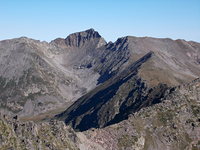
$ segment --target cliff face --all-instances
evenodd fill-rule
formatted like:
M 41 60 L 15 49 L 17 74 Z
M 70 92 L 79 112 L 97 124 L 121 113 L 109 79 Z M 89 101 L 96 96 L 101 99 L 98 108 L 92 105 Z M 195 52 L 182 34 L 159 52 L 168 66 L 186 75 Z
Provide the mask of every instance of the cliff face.
M 101 38 L 102 39 L 98 32 L 94 31 L 94 29 L 90 29 L 83 32 L 80 32 L 72 34 L 69 35 L 65 40 L 66 45 L 68 46 L 75 47 L 79 47 L 83 46 L 86 42 L 93 40 L 98 40 L 98 42 Z M 107 42 L 102 43 L 104 44 Z

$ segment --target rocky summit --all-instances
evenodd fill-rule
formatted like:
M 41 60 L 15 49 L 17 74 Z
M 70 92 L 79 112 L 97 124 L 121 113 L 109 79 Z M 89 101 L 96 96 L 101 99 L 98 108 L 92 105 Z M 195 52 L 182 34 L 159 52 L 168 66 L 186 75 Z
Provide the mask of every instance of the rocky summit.
M 31 150 L 63 150 L 67 149 L 94 150 L 158 150 L 162 149 L 175 150 L 196 150 L 200 149 L 200 43 L 191 41 L 154 38 L 148 37 L 140 37 L 128 36 L 117 39 L 117 41 L 107 43 L 99 33 L 93 29 L 71 34 L 65 38 L 58 38 L 49 42 L 43 42 L 25 37 L 0 41 L 0 149 L 5 150 L 20 150 L 24 149 Z

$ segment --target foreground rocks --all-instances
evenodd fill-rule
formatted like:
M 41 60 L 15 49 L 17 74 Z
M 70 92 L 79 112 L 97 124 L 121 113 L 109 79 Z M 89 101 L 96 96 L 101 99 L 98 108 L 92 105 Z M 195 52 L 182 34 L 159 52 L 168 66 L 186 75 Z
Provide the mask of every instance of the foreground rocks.
M 53 150 L 57 149 L 59 150 L 66 149 L 75 150 L 73 149 L 78 149 L 74 143 L 76 143 L 77 137 L 73 130 L 72 130 L 68 127 L 65 126 L 64 123 L 55 121 L 38 123 L 30 122 L 21 122 L 15 119 L 12 119 L 5 116 L 1 116 L 0 123 L 0 149 L 3 150 L 13 149 L 14 150 L 22 150 L 28 149 L 26 150 L 46 149 Z
M 116 124 L 102 128 L 88 130 L 84 132 L 76 132 L 70 127 L 65 125 L 63 122 L 54 120 L 39 122 L 20 122 L 17 117 L 11 118 L 1 114 L 0 125 L 0 149 L 14 149 L 18 150 L 25 149 L 48 149 L 52 150 L 57 149 L 57 150 L 70 149 L 112 150 L 114 149 L 118 150 L 123 149 L 130 150 L 134 149 L 141 150 L 155 150 L 166 149 L 173 150 L 175 149 L 180 150 L 184 149 L 189 150 L 195 150 L 200 148 L 200 99 L 199 101 L 200 93 L 200 80 L 198 79 L 189 84 L 182 85 L 174 89 L 174 91 L 164 98 L 162 102 L 149 107 L 143 108 L 137 112 L 129 115 L 128 119 Z

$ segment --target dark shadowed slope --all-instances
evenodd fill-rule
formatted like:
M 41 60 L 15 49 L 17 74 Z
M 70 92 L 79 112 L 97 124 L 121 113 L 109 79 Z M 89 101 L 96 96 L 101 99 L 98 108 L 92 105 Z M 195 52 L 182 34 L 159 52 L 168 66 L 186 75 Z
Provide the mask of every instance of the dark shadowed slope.
M 111 77 L 108 81 L 99 86 L 84 96 L 77 100 L 72 106 L 62 113 L 57 116 L 59 119 L 65 120 L 66 124 L 70 124 L 74 128 L 82 131 L 91 128 L 97 128 L 102 127 L 119 122 L 120 121 L 128 118 L 128 115 L 139 110 L 144 107 L 161 102 L 162 98 L 173 89 L 172 87 L 189 81 L 198 77 L 200 72 L 198 58 L 200 50 L 197 43 L 187 42 L 183 40 L 178 40 L 174 41 L 170 39 L 140 38 L 130 37 L 119 38 L 115 43 L 110 43 L 106 45 L 107 50 L 112 51 L 113 59 L 116 52 L 121 52 L 120 54 L 128 53 L 126 62 L 121 66 L 117 73 L 111 70 L 107 76 Z M 116 75 L 112 78 L 112 73 Z
M 141 58 L 137 61 L 115 78 L 112 78 L 103 84 L 99 86 L 84 96 L 79 99 L 70 107 L 65 111 L 57 116 L 59 118 L 65 121 L 66 124 L 71 124 L 73 128 L 81 131 L 86 130 L 90 128 L 97 128 L 106 126 L 111 124 L 116 123 L 128 118 L 128 115 L 139 110 L 143 107 L 149 106 L 153 104 L 161 102 L 161 98 L 164 97 L 165 93 L 169 91 L 167 85 L 163 84 L 159 84 L 158 86 L 151 88 L 137 75 L 139 70 L 143 64 L 147 62 L 154 57 L 152 52 L 150 52 Z
M 121 122 L 104 128 L 98 129 L 89 130 L 84 132 L 87 136 L 90 141 L 94 144 L 98 143 L 103 149 L 110 150 L 116 149 L 117 150 L 123 149 L 127 150 L 131 149 L 148 150 L 159 150 L 163 149 L 176 150 L 196 150 L 200 148 L 200 142 L 199 144 L 200 134 L 200 99 L 199 101 L 200 93 L 200 79 L 197 79 L 188 84 L 185 84 L 178 87 L 174 88 L 174 91 L 169 94 L 167 94 L 161 103 L 154 105 L 150 107 L 146 107 L 135 113 L 130 115 L 128 119 Z

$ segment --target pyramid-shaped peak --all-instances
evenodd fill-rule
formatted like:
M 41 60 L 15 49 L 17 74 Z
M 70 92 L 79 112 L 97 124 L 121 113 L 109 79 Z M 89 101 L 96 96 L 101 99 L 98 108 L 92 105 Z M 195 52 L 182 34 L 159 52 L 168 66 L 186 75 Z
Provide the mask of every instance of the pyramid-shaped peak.
M 92 28 L 85 30 L 85 32 L 98 32 L 96 31 Z M 83 30 L 83 32 L 84 32 L 84 31 Z
M 71 46 L 75 46 L 78 47 L 85 43 L 87 41 L 89 41 L 93 39 L 98 39 L 102 38 L 99 33 L 92 28 L 84 31 L 83 31 L 70 34 L 65 40 L 67 45 Z
M 99 33 L 92 28 L 89 29 L 84 31 L 83 31 L 70 34 L 66 39 L 74 36 L 79 36 L 93 38 L 100 38 L 101 37 Z

